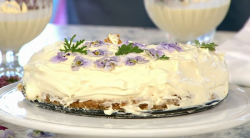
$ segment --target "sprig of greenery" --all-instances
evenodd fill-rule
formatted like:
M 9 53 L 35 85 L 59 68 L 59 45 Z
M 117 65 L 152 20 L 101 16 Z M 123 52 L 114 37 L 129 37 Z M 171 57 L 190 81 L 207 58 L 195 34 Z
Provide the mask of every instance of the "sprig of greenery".
M 20 79 L 18 76 L 14 76 L 16 77 L 12 76 L 8 78 L 10 79 L 6 80 L 10 83 L 18 82 Z
M 170 60 L 168 59 L 170 58 L 164 55 L 163 56 L 158 59 L 166 60 Z
M 160 57 L 158 56 L 160 55 L 156 54 L 157 58 L 157 60 L 160 59 L 165 60 L 169 60 L 169 57 L 168 57 L 164 55 Z
M 215 51 L 216 50 L 215 47 L 218 46 L 218 45 L 214 43 L 215 42 L 205 44 L 204 41 L 201 45 L 200 42 L 197 40 L 195 40 L 195 45 L 200 47 L 201 48 L 207 48 L 211 51 Z
M 85 41 L 84 39 L 76 42 L 77 43 L 72 45 L 72 42 L 76 35 L 74 35 L 70 40 L 70 42 L 68 42 L 68 41 L 65 37 L 64 49 L 60 49 L 60 51 L 67 53 L 68 52 L 76 53 L 77 52 L 83 54 L 87 54 L 87 50 L 84 49 L 88 46 L 84 46 L 79 48 L 77 47 Z
M 115 54 L 116 56 L 121 55 L 125 55 L 131 53 L 142 53 L 143 51 L 141 48 L 140 50 L 138 46 L 133 46 L 133 44 L 131 43 L 127 45 L 124 44 L 120 47 L 119 48 L 117 52 Z
M 200 46 L 200 42 L 197 40 L 195 40 L 195 44 L 196 46 Z

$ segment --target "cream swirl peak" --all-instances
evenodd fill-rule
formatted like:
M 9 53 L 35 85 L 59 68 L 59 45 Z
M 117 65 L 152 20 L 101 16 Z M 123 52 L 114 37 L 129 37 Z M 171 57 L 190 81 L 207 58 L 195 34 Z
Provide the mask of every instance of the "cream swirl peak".
M 107 115 L 121 111 L 127 113 L 139 114 L 144 111 L 155 110 L 169 110 L 181 108 L 185 108 L 198 105 L 202 105 L 211 101 L 224 99 L 228 93 L 228 72 L 224 58 L 224 54 L 218 54 L 212 49 L 217 45 L 213 44 L 208 44 L 186 45 L 177 43 L 173 44 L 161 43 L 157 45 L 147 45 L 133 42 L 116 44 L 99 40 L 85 42 L 84 40 L 74 43 L 72 38 L 71 41 L 59 42 L 48 46 L 33 55 L 28 64 L 24 66 L 23 86 L 26 86 L 22 90 L 28 100 L 55 104 L 70 108 L 98 109 L 103 110 Z M 74 50 L 65 51 L 65 49 L 72 49 L 72 46 Z M 78 50 L 87 52 L 77 52 Z

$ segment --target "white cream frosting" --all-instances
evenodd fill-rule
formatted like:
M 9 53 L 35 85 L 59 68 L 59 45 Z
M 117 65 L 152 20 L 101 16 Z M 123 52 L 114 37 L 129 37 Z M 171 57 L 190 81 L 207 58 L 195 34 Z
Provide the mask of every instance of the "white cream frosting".
M 147 103 L 150 109 L 154 105 L 160 105 L 164 103 L 169 99 L 178 99 L 180 96 L 179 106 L 172 105 L 168 105 L 168 109 L 184 108 L 197 105 L 201 105 L 210 101 L 212 96 L 219 100 L 225 98 L 228 93 L 228 72 L 224 58 L 224 54 L 218 54 L 207 49 L 198 48 L 192 45 L 187 45 L 179 44 L 183 51 L 184 52 L 179 52 L 175 51 L 170 53 L 166 50 L 163 52 L 171 59 L 167 60 L 156 60 L 147 55 L 145 52 L 138 54 L 146 58 L 150 62 L 142 64 L 137 64 L 133 66 L 125 66 L 127 65 L 116 66 L 112 71 L 106 71 L 96 68 L 94 65 L 86 68 L 81 68 L 77 71 L 72 71 L 71 66 L 75 56 L 69 56 L 67 61 L 56 63 L 51 63 L 50 58 L 56 55 L 60 48 L 63 48 L 63 42 L 58 42 L 44 48 L 33 55 L 28 64 L 24 66 L 24 72 L 23 81 L 26 86 L 26 94 L 28 99 L 32 100 L 44 98 L 44 93 L 52 94 L 51 101 L 58 100 L 56 97 L 61 97 L 60 104 L 68 105 L 78 100 L 82 101 L 95 100 L 102 100 L 107 99 L 119 103 L 122 101 L 130 99 L 140 100 L 139 104 L 128 104 L 124 107 L 125 111 L 139 114 L 142 110 L 137 106 L 140 104 Z M 110 44 L 105 47 L 114 54 L 117 50 L 118 46 L 114 44 Z M 87 55 L 80 55 L 94 61 L 102 57 L 91 57 Z M 105 111 L 106 115 L 115 112 L 110 106 L 110 109 Z M 91 47 L 90 50 L 97 49 L 101 47 Z M 149 45 L 148 48 L 153 48 L 157 45 Z M 125 57 L 124 56 L 120 56 L 121 60 Z M 112 103 L 104 103 L 109 105 Z

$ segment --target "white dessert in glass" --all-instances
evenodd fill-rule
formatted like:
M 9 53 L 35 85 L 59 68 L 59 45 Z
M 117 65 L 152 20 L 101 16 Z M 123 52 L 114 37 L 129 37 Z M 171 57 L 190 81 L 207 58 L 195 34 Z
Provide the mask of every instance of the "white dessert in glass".
M 159 29 L 166 31 L 171 35 L 179 42 L 185 42 L 196 39 L 200 36 L 212 31 L 221 23 L 225 16 L 229 8 L 230 0 L 144 0 L 145 7 L 147 12 L 149 16 Z M 212 40 L 207 40 L 210 41 Z
M 16 54 L 22 46 L 33 39 L 41 33 L 49 21 L 52 13 L 52 0 L 24 0 L 8 1 L 0 0 L 0 49 L 3 54 L 7 52 L 8 51 L 12 51 Z M 5 69 L 10 70 L 15 70 L 15 66 L 17 66 L 18 65 L 14 65 L 13 66 L 13 61 L 6 61 L 8 62 L 12 62 L 12 63 L 6 63 L 4 57 L 3 59 L 3 66 L 6 65 Z

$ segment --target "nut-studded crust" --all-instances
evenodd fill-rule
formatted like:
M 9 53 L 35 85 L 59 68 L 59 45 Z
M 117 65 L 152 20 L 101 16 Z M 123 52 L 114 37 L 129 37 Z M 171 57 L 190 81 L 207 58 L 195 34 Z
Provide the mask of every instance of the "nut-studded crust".
M 119 119 L 123 119 L 142 118 L 154 118 L 171 117 L 176 116 L 189 114 L 199 112 L 210 109 L 218 105 L 222 100 L 221 101 L 217 100 L 211 101 L 211 102 L 204 105 L 191 107 L 190 108 L 171 110 L 170 111 L 166 110 L 155 110 L 143 112 L 141 114 L 137 115 L 138 114 L 125 113 L 121 111 L 116 112 L 111 114 L 112 115 L 106 115 L 104 112 L 104 110 L 92 109 L 88 109 L 68 108 L 61 105 L 57 105 L 53 103 L 44 103 L 36 100 L 34 101 L 29 101 L 34 104 L 38 107 L 43 108 L 54 111 L 62 113 L 77 115 L 83 116 L 98 117 L 110 118 Z
M 105 104 L 104 103 L 108 101 L 106 100 L 98 101 L 88 100 L 90 101 L 81 102 L 77 101 L 72 103 L 68 106 L 64 106 L 59 102 L 55 100 L 56 101 L 51 101 L 50 99 L 50 95 L 47 94 L 45 99 L 42 101 L 35 100 L 33 101 L 28 99 L 25 92 L 25 86 L 22 84 L 18 84 L 17 89 L 22 92 L 26 99 L 35 104 L 39 107 L 59 112 L 63 113 L 67 113 L 71 114 L 88 116 L 97 117 L 119 118 L 152 118 L 169 117 L 182 115 L 203 111 L 212 108 L 219 104 L 222 100 L 213 100 L 210 102 L 203 105 L 196 106 L 188 108 L 183 109 L 181 108 L 173 110 L 166 110 L 168 105 L 172 105 L 179 106 L 179 100 L 181 100 L 181 98 L 176 95 L 179 99 L 170 99 L 166 101 L 166 103 L 159 105 L 155 105 L 150 109 L 148 108 L 148 104 L 145 103 L 139 104 L 139 102 L 140 101 L 131 99 L 131 104 L 136 104 L 142 110 L 140 114 L 139 115 L 130 113 L 126 113 L 123 107 L 127 105 L 128 103 L 129 102 L 114 103 L 110 105 L 112 106 L 111 108 L 116 111 L 110 115 L 106 115 L 103 110 L 107 110 L 110 106 L 104 106 Z M 60 99 L 59 96 L 58 99 Z

